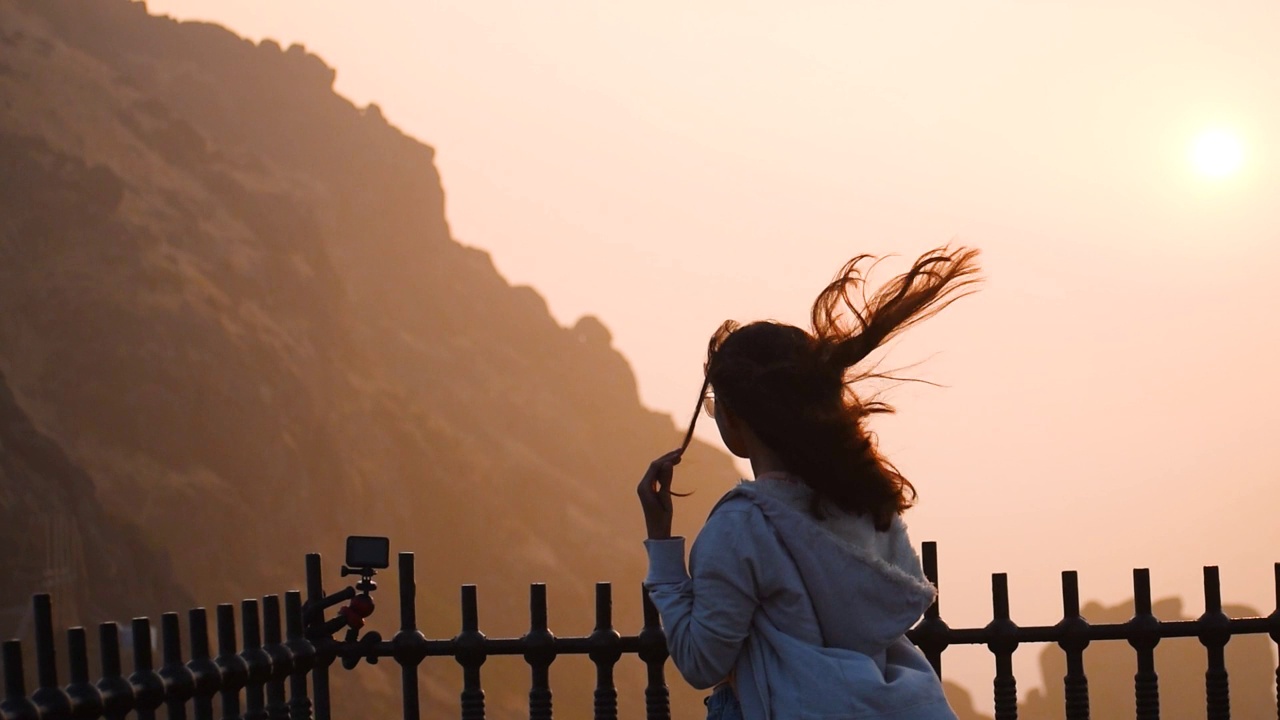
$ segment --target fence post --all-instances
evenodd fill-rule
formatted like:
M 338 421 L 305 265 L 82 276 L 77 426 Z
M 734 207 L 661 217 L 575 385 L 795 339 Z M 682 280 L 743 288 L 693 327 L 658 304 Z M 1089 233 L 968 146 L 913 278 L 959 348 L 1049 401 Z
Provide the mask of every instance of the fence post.
M 949 644 L 949 626 L 940 618 L 940 591 L 935 597 L 934 601 L 926 611 L 923 619 L 908 634 L 925 655 L 940 679 L 942 674 L 942 654 Z M 924 574 L 937 591 L 939 587 L 937 544 L 932 541 L 922 543 L 922 563 Z
M 162 615 L 162 636 L 164 664 L 159 674 L 164 683 L 165 701 L 169 720 L 186 720 L 186 702 L 193 696 L 195 685 L 193 676 L 181 659 L 181 644 L 178 614 L 170 612 Z
M 462 585 L 461 590 L 461 604 L 462 626 L 460 634 L 454 639 L 455 659 L 463 667 L 463 690 L 461 694 L 461 720 L 485 720 L 485 696 L 481 686 L 480 669 L 486 660 L 485 637 L 478 629 L 478 615 L 476 585 Z
M 393 657 L 401 667 L 403 700 L 403 720 L 419 720 L 420 714 L 418 667 L 426 655 L 426 638 L 416 627 L 416 600 L 415 555 L 410 552 L 400 552 L 398 556 L 399 568 L 401 628 L 392 639 Z
M 5 699 L 0 704 L 0 711 L 7 720 L 39 720 L 39 711 L 33 702 L 28 698 L 25 688 L 24 672 L 21 643 L 18 639 L 3 642 L 3 651 L 5 686 Z
M 642 586 L 643 617 L 644 624 L 639 634 L 639 657 L 647 666 L 648 682 L 645 690 L 646 708 L 646 720 L 670 720 L 669 691 L 665 682 L 664 671 L 665 662 L 669 656 L 664 632 L 661 626 L 659 614 L 648 595 L 647 589 Z
M 98 718 L 103 712 L 103 699 L 101 693 L 89 680 L 89 663 L 86 630 L 82 627 L 75 627 L 67 631 L 69 655 L 70 683 L 65 690 L 69 699 L 72 716 L 78 718 Z
M 1280 561 L 1273 566 L 1276 603 L 1276 609 L 1269 617 L 1271 624 L 1271 629 L 1268 636 L 1274 641 L 1280 649 Z M 1276 672 L 1276 696 L 1278 715 L 1280 715 L 1280 664 L 1278 664 Z
M 34 617 L 38 687 L 31 698 L 43 717 L 54 717 L 70 715 L 70 699 L 59 685 L 57 678 L 56 652 L 52 619 L 52 607 L 50 595 L 46 593 L 33 595 L 33 613 Z
M 213 697 L 222 683 L 222 674 L 217 665 L 211 658 L 210 651 L 207 614 L 205 608 L 193 608 L 188 613 L 192 660 L 186 665 L 192 677 L 195 720 L 213 720 Z
M 273 594 L 263 597 L 263 614 L 264 648 L 271 659 L 271 673 L 267 685 L 267 705 L 266 709 L 268 720 L 289 720 L 289 707 L 286 700 L 285 683 L 293 669 L 293 655 L 283 642 L 281 622 L 281 609 L 279 596 Z
M 1016 720 L 1018 714 L 1016 681 L 1012 667 L 1012 656 L 1019 644 L 1016 635 L 1018 628 L 1011 618 L 1008 590 L 1007 573 L 997 573 L 992 575 L 993 620 L 986 628 L 993 638 L 986 644 L 995 657 L 996 672 L 993 682 L 995 720 Z
M 1217 567 L 1205 567 L 1203 571 L 1204 579 L 1205 612 L 1197 621 L 1200 627 L 1198 637 L 1207 650 L 1208 660 L 1205 677 L 1206 689 L 1206 708 L 1208 720 L 1229 720 L 1230 716 L 1228 675 L 1225 665 L 1225 646 L 1230 637 L 1229 620 L 1221 608 L 1219 572 Z
M 1128 622 L 1130 636 L 1128 642 L 1137 652 L 1137 671 L 1134 675 L 1136 720 L 1158 720 L 1160 707 L 1158 681 L 1154 660 L 1154 650 L 1159 641 L 1159 621 L 1152 613 L 1150 574 L 1148 569 L 1135 569 L 1133 573 L 1135 608 L 1135 617 Z
M 312 676 L 312 685 L 316 720 L 330 720 L 329 666 L 334 662 L 335 657 L 332 637 L 313 637 L 316 654 Z M 323 590 L 321 556 L 317 553 L 308 553 L 305 559 L 305 568 L 307 591 L 307 612 L 322 615 L 323 611 L 321 605 L 325 597 Z M 304 616 L 304 626 L 313 619 Z
M 597 676 L 596 688 L 594 692 L 594 720 L 617 720 L 617 693 L 614 681 L 614 667 L 621 657 L 620 634 L 612 626 L 612 610 L 611 585 L 606 582 L 596 583 L 596 620 L 595 627 L 589 639 L 592 645 L 589 657 L 596 666 Z
M 122 672 L 119 642 L 119 627 L 115 622 L 99 624 L 100 657 L 103 677 L 96 683 L 103 700 L 103 715 L 108 720 L 123 720 L 135 704 L 135 696 L 133 687 L 127 679 L 123 677 Z
M 220 696 L 222 706 L 223 720 L 241 720 L 240 690 L 248 683 L 248 666 L 244 659 L 237 653 L 234 614 L 234 606 L 230 604 L 219 604 L 216 609 L 218 645 L 218 655 L 216 662 L 222 676 Z
M 548 614 L 545 584 L 535 583 L 530 586 L 530 602 L 531 624 L 529 632 L 523 638 L 525 649 L 524 658 L 531 668 L 531 687 L 529 695 L 530 720 L 552 720 L 552 694 L 549 682 L 549 667 L 556 657 L 554 634 L 548 629 Z
M 244 599 L 242 603 L 242 633 L 244 649 L 241 654 L 246 663 L 248 671 L 246 689 L 246 710 L 243 720 L 268 720 L 265 710 L 265 701 L 264 684 L 271 678 L 271 658 L 262 647 L 258 602 L 252 599 Z
M 307 692 L 307 674 L 315 667 L 315 647 L 305 638 L 303 626 L 301 594 L 297 591 L 287 591 L 285 598 L 285 603 L 287 646 L 293 658 L 293 672 L 290 676 L 290 693 L 289 708 L 291 720 L 312 720 L 311 704 Z
M 1079 613 L 1078 574 L 1074 571 L 1062 571 L 1064 618 L 1059 625 L 1063 632 L 1063 638 L 1059 643 L 1066 654 L 1067 662 L 1067 673 L 1064 679 L 1066 720 L 1089 720 L 1090 714 L 1087 678 L 1083 662 L 1083 653 L 1089 642 L 1087 635 L 1088 623 Z
M 164 697 L 164 680 L 154 671 L 152 661 L 152 633 L 149 619 L 144 617 L 133 618 L 131 626 L 134 663 L 134 672 L 128 679 L 133 687 L 136 701 L 135 708 L 138 720 L 154 720 L 156 709 L 162 704 Z

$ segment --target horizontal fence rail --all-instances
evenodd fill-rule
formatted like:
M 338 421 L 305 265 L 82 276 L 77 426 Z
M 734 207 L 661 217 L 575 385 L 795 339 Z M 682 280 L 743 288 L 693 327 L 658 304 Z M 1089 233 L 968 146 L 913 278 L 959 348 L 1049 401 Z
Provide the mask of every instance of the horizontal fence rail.
M 1232 636 L 1265 634 L 1280 646 L 1280 563 L 1274 564 L 1274 580 L 1277 609 L 1265 618 L 1230 618 L 1223 612 L 1218 567 L 1204 567 L 1205 612 L 1194 621 L 1161 621 L 1152 614 L 1150 575 L 1148 569 L 1133 570 L 1135 616 L 1125 623 L 1090 624 L 1081 616 L 1077 572 L 1062 572 L 1063 619 L 1055 625 L 1019 627 L 1010 619 L 1007 574 L 992 574 L 993 621 L 983 628 L 952 629 L 942 620 L 937 600 L 908 636 L 924 653 L 941 677 L 943 650 L 952 645 L 985 645 L 994 654 L 996 669 L 993 687 L 996 720 L 1016 720 L 1018 716 L 1016 682 L 1012 669 L 1012 655 L 1020 644 L 1057 644 L 1064 652 L 1068 666 L 1064 680 L 1066 720 L 1089 720 L 1090 714 L 1088 687 L 1083 658 L 1084 650 L 1093 641 L 1127 641 L 1136 651 L 1138 671 L 1133 678 L 1137 720 L 1158 720 L 1160 713 L 1158 681 L 1153 652 L 1161 639 L 1197 638 L 1207 651 L 1206 692 L 1206 717 L 1210 720 L 1230 720 L 1228 673 L 1225 664 L 1225 647 Z M 924 542 L 922 556 L 926 576 L 938 586 L 937 544 Z M 1277 714 L 1280 718 L 1280 666 L 1276 671 Z
M 90 681 L 88 631 L 78 627 L 66 631 L 68 685 L 59 683 L 50 595 L 33 597 L 36 690 L 28 695 L 21 641 L 3 643 L 4 699 L 0 703 L 1 720 L 154 719 L 161 708 L 170 720 L 214 720 L 215 697 L 223 720 L 332 720 L 329 699 L 330 668 L 336 661 L 346 668 L 388 657 L 401 667 L 404 720 L 420 718 L 419 667 L 427 658 L 452 658 L 462 669 L 461 718 L 479 720 L 486 714 L 480 669 L 491 656 L 522 656 L 530 668 L 529 713 L 531 720 L 551 720 L 553 707 L 548 667 L 561 655 L 586 655 L 595 665 L 594 718 L 616 720 L 619 708 L 613 668 L 625 656 L 634 655 L 647 667 L 646 717 L 650 720 L 670 719 L 669 697 L 665 677 L 668 654 L 658 614 L 645 596 L 641 631 L 626 637 L 613 628 L 611 586 L 596 584 L 595 630 L 585 637 L 557 637 L 548 629 L 545 585 L 532 585 L 530 630 L 520 638 L 488 638 L 479 629 L 475 585 L 461 587 L 462 628 L 452 639 L 427 639 L 417 627 L 414 554 L 399 553 L 401 628 L 387 641 L 374 631 L 358 636 L 372 608 L 370 572 L 358 585 L 325 596 L 319 555 L 307 555 L 307 602 L 297 590 L 276 596 L 241 601 L 239 628 L 233 604 L 217 606 L 214 655 L 205 608 L 190 609 L 186 623 L 188 659 L 184 660 L 179 614 L 167 613 L 160 618 L 160 665 L 155 664 L 151 621 L 136 617 L 129 627 L 133 671 L 126 676 L 122 665 L 121 628 L 113 622 L 98 627 L 99 681 Z M 1081 616 L 1076 572 L 1062 573 L 1063 619 L 1053 626 L 1019 626 L 1010 619 L 1007 575 L 992 575 L 993 620 L 983 628 L 949 628 L 936 602 L 909 635 L 941 676 L 943 652 L 954 645 L 985 645 L 995 657 L 993 688 L 996 720 L 1017 720 L 1018 710 L 1012 655 L 1021 644 L 1057 644 L 1068 661 L 1064 683 L 1066 720 L 1085 720 L 1091 716 L 1083 652 L 1093 641 L 1127 641 L 1137 655 L 1134 689 L 1137 720 L 1158 720 L 1160 705 L 1154 650 L 1162 639 L 1194 637 L 1206 648 L 1205 707 L 1208 720 L 1229 719 L 1229 686 L 1223 651 L 1232 636 L 1264 633 L 1280 645 L 1280 563 L 1275 564 L 1277 611 L 1265 618 L 1229 618 L 1222 610 L 1218 568 L 1204 568 L 1205 612 L 1195 621 L 1160 621 L 1153 615 L 1149 571 L 1134 570 L 1135 616 L 1125 623 L 1091 624 Z M 923 543 L 924 574 L 937 585 L 937 545 Z M 325 608 L 347 601 L 334 619 L 324 619 Z M 345 640 L 332 637 L 345 629 Z
M 451 657 L 463 668 L 462 719 L 479 720 L 485 717 L 484 694 L 481 685 L 481 667 L 490 656 L 522 656 L 530 667 L 529 713 L 531 720 L 552 719 L 552 696 L 548 675 L 549 666 L 560 655 L 586 655 L 596 665 L 597 681 L 594 697 L 594 718 L 617 719 L 617 693 L 613 680 L 615 664 L 625 655 L 635 655 L 647 666 L 646 715 L 650 720 L 669 719 L 669 697 L 664 670 L 668 656 L 665 638 L 655 606 L 643 595 L 643 627 L 636 636 L 621 636 L 612 625 L 612 585 L 603 582 L 596 585 L 596 614 L 594 631 L 585 637 L 556 637 L 547 626 L 546 585 L 536 583 L 530 587 L 531 628 L 520 638 L 489 638 L 479 630 L 476 586 L 467 584 L 461 587 L 462 628 L 458 635 L 450 639 L 427 640 L 416 627 L 414 554 L 399 553 L 401 628 L 389 641 L 372 632 L 357 641 L 351 631 L 360 629 L 358 623 L 348 631 L 348 640 L 339 643 L 328 637 L 332 632 L 353 625 L 341 616 L 327 623 L 313 623 L 323 629 L 315 638 L 319 658 L 314 671 L 316 720 L 331 720 L 328 698 L 328 666 L 339 658 L 347 669 L 363 660 L 374 662 L 381 658 L 391 658 L 401 665 L 405 720 L 417 720 L 420 716 L 417 666 L 428 657 Z M 319 555 L 307 556 L 308 610 L 315 612 L 334 600 L 355 599 L 350 589 L 327 597 L 322 590 Z

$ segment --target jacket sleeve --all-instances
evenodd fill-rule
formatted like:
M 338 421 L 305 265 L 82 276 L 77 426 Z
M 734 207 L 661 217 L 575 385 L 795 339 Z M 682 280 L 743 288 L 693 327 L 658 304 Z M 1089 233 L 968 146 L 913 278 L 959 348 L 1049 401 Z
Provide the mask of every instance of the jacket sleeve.
M 746 527 L 764 519 L 750 507 L 724 505 L 711 515 L 694 544 L 690 559 L 691 574 L 686 572 L 684 562 L 684 538 L 645 541 L 649 557 L 649 571 L 645 584 L 662 620 L 672 660 L 686 680 L 697 689 L 708 688 L 724 680 L 733 669 L 759 603 L 757 562 L 751 551 L 760 528 Z

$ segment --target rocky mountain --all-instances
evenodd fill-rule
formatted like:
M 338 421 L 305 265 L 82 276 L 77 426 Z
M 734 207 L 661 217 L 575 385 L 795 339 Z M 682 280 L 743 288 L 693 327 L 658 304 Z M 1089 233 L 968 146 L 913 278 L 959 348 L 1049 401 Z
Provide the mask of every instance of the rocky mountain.
M 0 626 L 8 637 L 31 638 L 33 631 L 30 596 L 34 589 L 57 594 L 55 624 L 70 627 L 95 619 L 127 620 L 135 616 L 190 605 L 192 601 L 172 579 L 172 569 L 166 553 L 147 544 L 135 526 L 105 513 L 87 472 L 74 464 L 58 444 L 33 426 L 0 373 L 0 519 L 6 551 L 0 558 Z M 104 592 L 119 578 L 127 578 L 127 590 Z
M 2 0 L 0 10 L 0 363 L 18 411 L 51 447 L 62 448 L 76 488 L 11 507 L 98 505 L 98 514 L 67 515 L 85 537 L 106 548 L 116 536 L 137 538 L 117 548 L 133 565 L 86 554 L 84 566 L 98 592 L 119 592 L 140 578 L 165 576 L 176 597 L 207 605 L 301 586 L 303 553 L 321 550 L 333 589 L 345 535 L 380 534 L 418 557 L 419 617 L 429 636 L 448 637 L 459 629 L 458 584 L 479 584 L 482 629 L 494 636 L 521 635 L 528 627 L 528 582 L 548 583 L 553 631 L 565 635 L 591 632 L 594 581 L 614 581 L 617 625 L 626 633 L 638 629 L 643 530 L 633 486 L 649 459 L 680 441 L 673 420 L 641 406 L 631 370 L 600 321 L 586 316 L 571 327 L 557 325 L 537 292 L 505 282 L 486 254 L 451 238 L 432 149 L 389 125 L 375 107 L 358 108 L 333 92 L 334 71 L 302 48 L 250 43 L 219 27 L 152 16 L 129 0 Z M 494 659 L 484 670 L 494 712 L 518 714 L 525 702 L 529 672 L 522 662 Z M 558 704 L 568 718 L 587 714 L 593 680 L 567 657 L 554 667 Z M 386 666 L 356 671 L 352 701 L 367 712 L 374 697 L 397 702 Z M 460 688 L 456 663 L 444 660 L 426 670 L 428 702 L 452 708 Z M 737 476 L 727 456 L 697 444 L 685 470 L 725 485 Z M 374 626 L 392 633 L 397 626 L 395 573 L 389 573 Z M 46 515 L 19 512 L 4 529 L 8 537 L 40 537 Z M 639 662 L 618 680 L 633 707 L 642 701 Z M 703 491 L 681 505 L 690 523 L 703 517 L 716 493 Z M 118 618 L 116 606 L 89 603 L 77 613 L 85 623 Z M 35 575 L 17 575 L 19 597 L 47 585 Z M 5 468 L 5 500 L 26 482 Z M 700 370 L 690 367 L 691 394 Z

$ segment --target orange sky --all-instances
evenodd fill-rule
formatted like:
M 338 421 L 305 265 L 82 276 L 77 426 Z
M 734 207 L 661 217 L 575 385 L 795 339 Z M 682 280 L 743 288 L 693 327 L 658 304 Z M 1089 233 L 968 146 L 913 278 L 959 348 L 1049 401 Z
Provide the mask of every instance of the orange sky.
M 860 252 L 914 254 L 952 238 L 983 247 L 989 281 L 984 291 L 909 334 L 890 356 L 900 364 L 930 358 L 918 373 L 950 389 L 906 388 L 894 395 L 902 414 L 878 424 L 884 447 L 921 490 L 922 503 L 908 517 L 916 541 L 937 539 L 943 556 L 944 614 L 954 627 L 990 619 L 989 572 L 1009 571 L 1015 621 L 1051 624 L 1061 615 L 1058 570 L 1078 568 L 1083 596 L 1115 604 L 1130 595 L 1130 568 L 1151 566 L 1156 596 L 1184 595 L 1189 615 L 1201 613 L 1200 566 L 1221 565 L 1226 600 L 1273 610 L 1272 563 L 1280 558 L 1280 531 L 1274 517 L 1280 478 L 1280 283 L 1274 275 L 1280 256 L 1280 5 L 1273 2 L 772 2 L 383 0 L 371 6 L 325 0 L 150 0 L 151 11 L 218 21 L 248 37 L 303 43 L 338 69 L 337 89 L 359 104 L 376 102 L 392 122 L 437 148 L 452 231 L 461 242 L 487 249 L 510 281 L 536 286 L 562 324 L 589 312 L 603 319 L 635 369 L 645 404 L 684 419 L 698 387 L 706 337 L 724 318 L 803 321 L 813 296 L 846 258 Z M 1197 133 L 1214 126 L 1231 129 L 1245 146 L 1242 171 L 1219 181 L 1197 175 L 1187 157 Z M 974 669 L 947 666 L 988 706 L 990 662 L 980 652 Z M 1034 686 L 1036 650 L 1017 655 L 1021 690 Z M 688 477 L 689 484 L 714 491 L 729 479 Z

